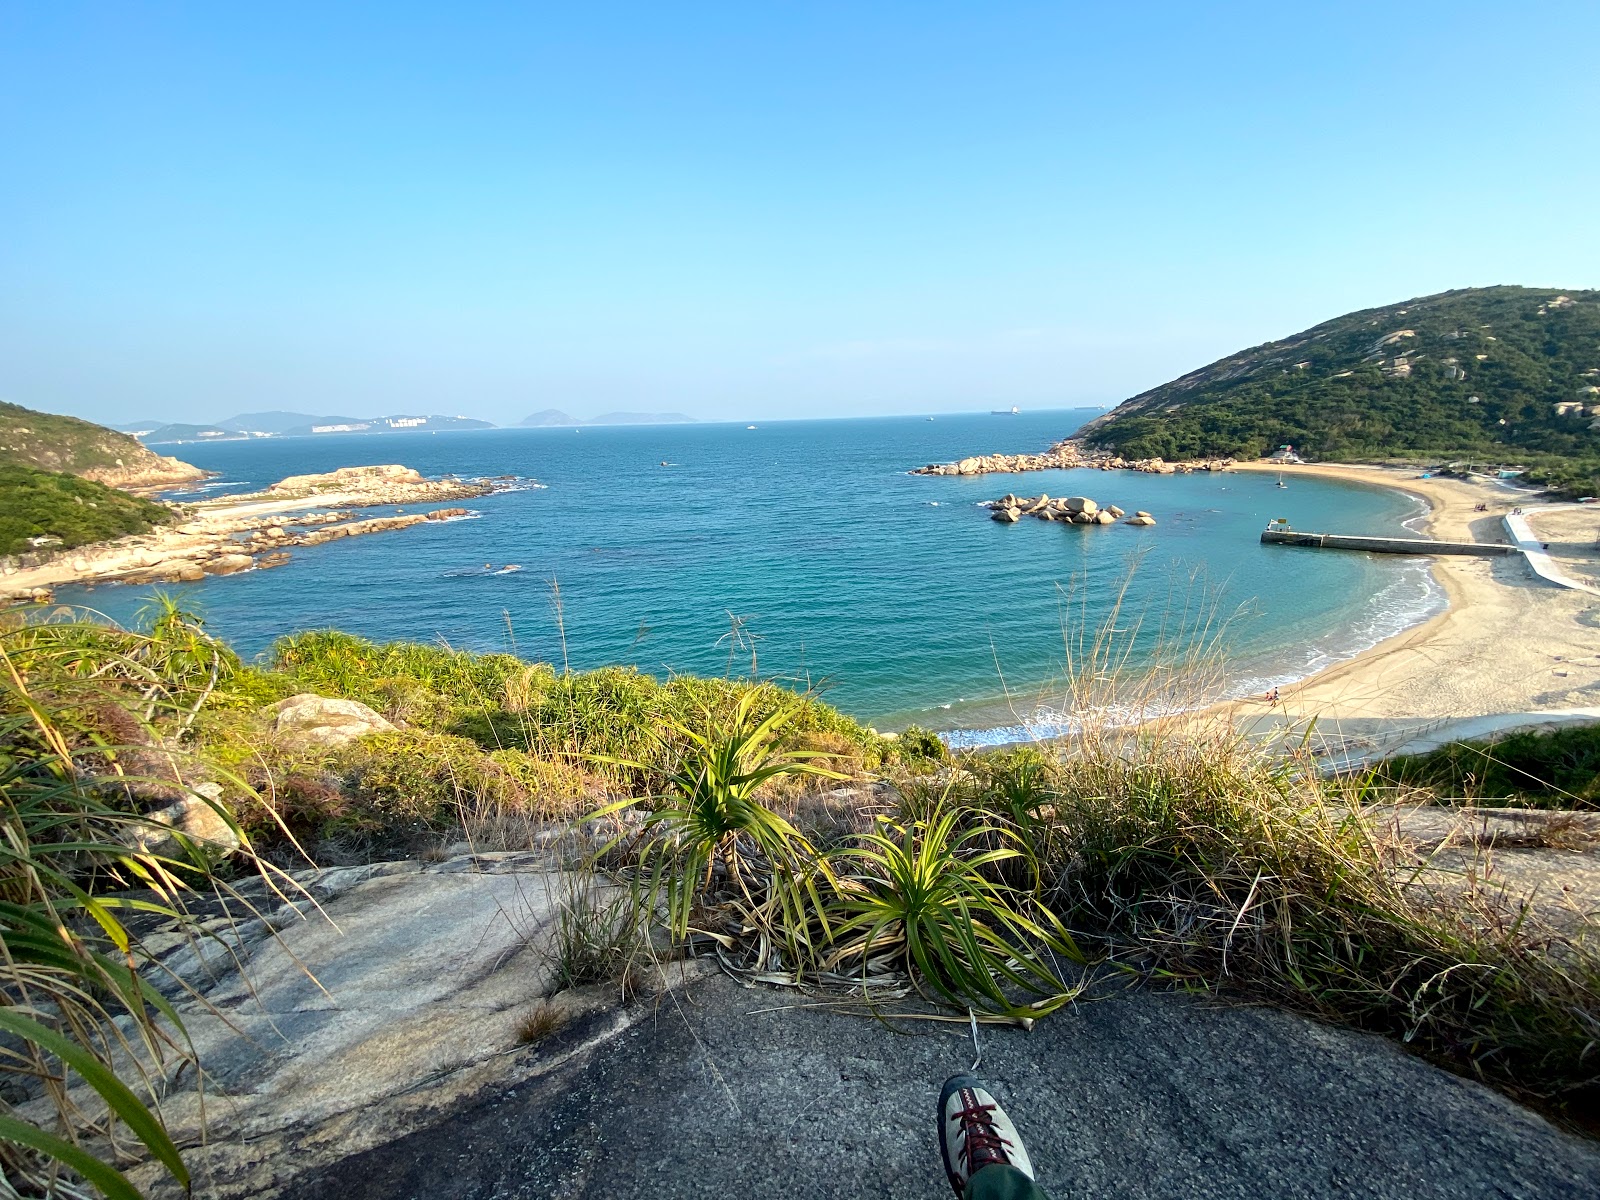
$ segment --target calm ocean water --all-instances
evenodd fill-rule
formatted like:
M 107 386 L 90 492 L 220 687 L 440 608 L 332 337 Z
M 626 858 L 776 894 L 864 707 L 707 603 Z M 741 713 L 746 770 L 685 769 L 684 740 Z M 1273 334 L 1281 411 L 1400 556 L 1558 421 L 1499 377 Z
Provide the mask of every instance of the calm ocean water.
M 212 628 L 250 656 L 291 630 L 336 626 L 379 639 L 439 640 L 585 668 L 626 662 L 655 673 L 748 673 L 753 639 L 759 672 L 823 685 L 830 702 L 886 729 L 913 721 L 982 741 L 1011 735 L 1019 717 L 1046 719 L 1065 667 L 1063 628 L 1101 619 L 1131 571 L 1128 611 L 1146 613 L 1146 631 L 1203 591 L 1229 623 L 1229 671 L 1240 694 L 1290 680 L 1359 651 L 1442 608 L 1442 598 L 1420 560 L 1263 547 L 1257 535 L 1270 518 L 1351 533 L 1399 532 L 1423 505 L 1393 492 L 1298 478 L 1284 491 L 1266 474 L 1155 476 L 1078 470 L 976 478 L 907 476 L 907 468 L 975 453 L 1042 449 L 1092 414 L 1060 412 L 1001 416 L 982 415 L 624 428 L 546 429 L 306 438 L 177 447 L 179 457 L 224 474 L 214 493 L 258 488 L 289 474 L 395 461 L 431 474 L 528 475 L 544 486 L 474 501 L 479 517 L 300 549 L 286 567 L 205 581 L 184 590 Z M 1156 514 L 1157 527 L 1074 527 L 1029 520 L 1003 527 L 974 505 L 1007 492 L 1081 495 Z M 63 589 L 58 597 L 131 620 L 144 593 L 132 588 Z M 556 618 L 551 582 L 559 583 L 565 649 Z M 516 574 L 485 573 L 484 564 L 521 564 Z M 730 637 L 730 613 L 743 621 L 739 638 Z

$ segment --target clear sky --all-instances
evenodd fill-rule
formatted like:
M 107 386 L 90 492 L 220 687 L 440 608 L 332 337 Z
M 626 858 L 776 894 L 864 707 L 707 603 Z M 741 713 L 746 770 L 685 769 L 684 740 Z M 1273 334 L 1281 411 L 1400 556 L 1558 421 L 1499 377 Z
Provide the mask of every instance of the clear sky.
M 1581 2 L 1235 3 L 789 3 L 205 3 L 0 0 L 0 399 L 104 421 L 220 419 L 241 411 L 464 413 L 507 424 L 536 409 L 685 411 L 705 419 L 1110 404 L 1229 352 L 1357 308 L 1472 284 L 1600 287 L 1600 3 Z

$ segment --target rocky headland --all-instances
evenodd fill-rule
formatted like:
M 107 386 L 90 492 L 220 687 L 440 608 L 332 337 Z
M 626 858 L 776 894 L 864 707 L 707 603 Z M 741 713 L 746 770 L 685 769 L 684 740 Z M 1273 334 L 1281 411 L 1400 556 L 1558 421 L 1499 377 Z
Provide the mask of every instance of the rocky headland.
M 1233 465 L 1233 458 L 1205 459 L 1181 462 L 1167 462 L 1160 458 L 1130 459 L 1096 448 L 1076 439 L 1066 439 L 1039 453 L 997 454 L 974 456 L 947 463 L 930 464 L 911 470 L 912 475 L 973 475 L 1065 469 L 1129 470 L 1153 474 L 1181 474 L 1224 469 Z
M 1036 497 L 1018 497 L 1010 493 L 999 499 L 985 502 L 980 506 L 990 509 L 993 521 L 1013 524 L 1026 515 L 1042 520 L 1085 525 L 1109 525 L 1126 518 L 1126 525 L 1152 526 L 1157 523 L 1149 512 L 1140 509 L 1131 516 L 1126 515 L 1125 510 L 1115 505 L 1101 506 L 1097 501 L 1085 496 L 1073 496 L 1054 499 L 1043 493 Z
M 260 492 L 181 506 L 182 518 L 172 526 L 59 555 L 25 555 L 0 560 L 0 601 L 49 602 L 54 587 L 67 583 L 92 582 L 141 584 L 196 581 L 208 576 L 283 566 L 294 548 L 469 516 L 472 510 L 459 506 L 360 518 L 355 509 L 426 504 L 483 497 L 514 483 L 512 476 L 493 479 L 428 478 L 403 465 L 344 468 L 324 474 L 291 476 Z

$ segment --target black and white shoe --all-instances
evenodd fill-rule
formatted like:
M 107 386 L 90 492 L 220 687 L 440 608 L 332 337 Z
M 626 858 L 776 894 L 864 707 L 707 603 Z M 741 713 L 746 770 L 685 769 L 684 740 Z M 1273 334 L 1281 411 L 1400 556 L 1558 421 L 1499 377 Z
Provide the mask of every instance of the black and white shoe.
M 1031 1162 L 1015 1127 L 990 1093 L 973 1076 L 957 1075 L 947 1080 L 942 1088 L 938 1109 L 940 1146 L 948 1177 L 958 1198 L 964 1197 L 967 1182 L 982 1167 L 997 1164 L 1009 1165 L 1033 1180 L 1034 1174 Z

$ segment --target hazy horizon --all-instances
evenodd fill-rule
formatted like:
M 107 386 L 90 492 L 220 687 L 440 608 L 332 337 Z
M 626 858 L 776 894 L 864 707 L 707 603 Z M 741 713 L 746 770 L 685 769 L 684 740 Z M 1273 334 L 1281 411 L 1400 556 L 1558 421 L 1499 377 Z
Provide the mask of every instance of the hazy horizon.
M 245 412 L 463 415 L 510 426 L 536 410 L 681 412 L 704 421 L 1109 406 L 1223 356 L 1351 311 L 1454 288 L 1503 283 L 1572 288 L 1600 286 L 1600 227 L 1589 211 L 1600 180 L 1600 85 L 1585 58 L 1600 35 L 1600 7 L 1557 1 L 1528 11 L 1481 3 L 1390 6 L 1156 5 L 1116 13 L 1057 4 L 812 6 L 790 10 L 616 4 L 597 9 L 390 5 L 377 15 L 291 3 L 260 11 L 70 3 L 0 11 L 0 126 L 8 146 L 0 218 L 0 399 L 104 422 L 209 422 Z

